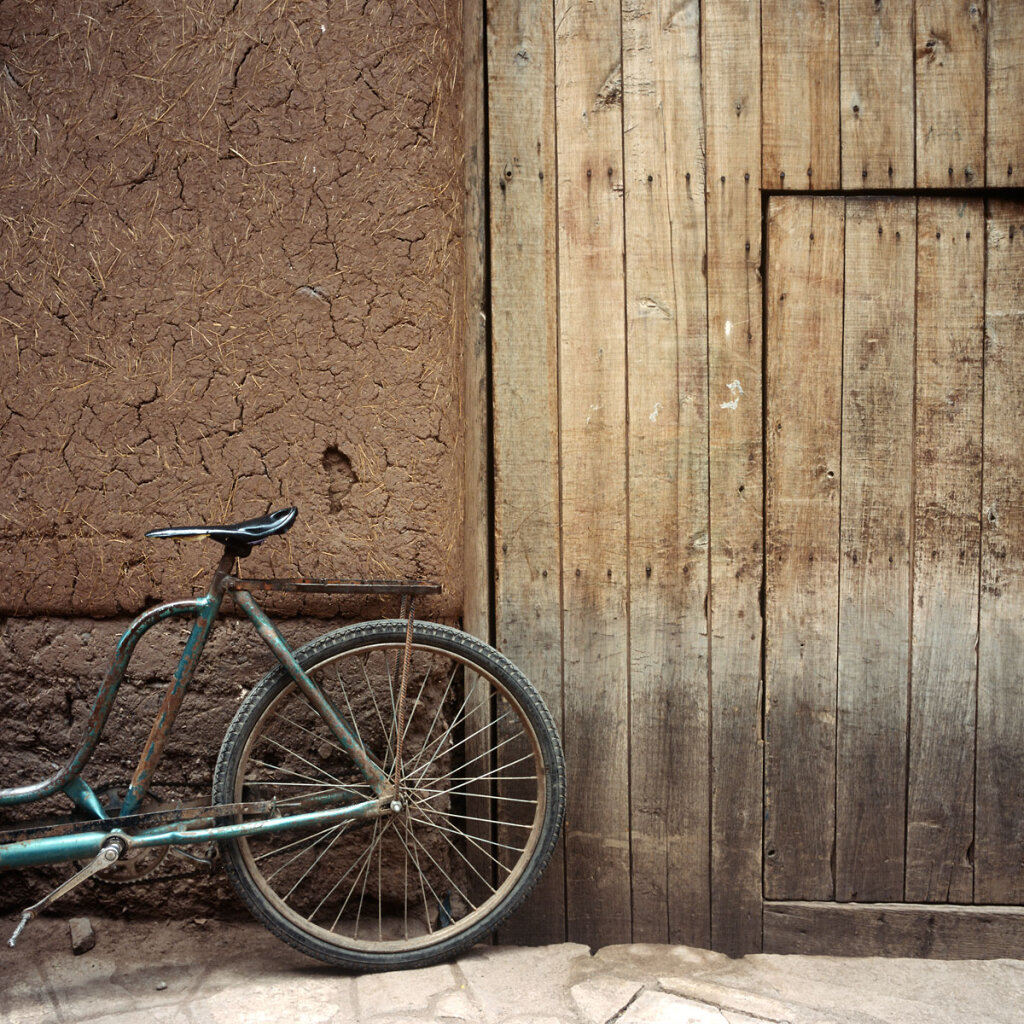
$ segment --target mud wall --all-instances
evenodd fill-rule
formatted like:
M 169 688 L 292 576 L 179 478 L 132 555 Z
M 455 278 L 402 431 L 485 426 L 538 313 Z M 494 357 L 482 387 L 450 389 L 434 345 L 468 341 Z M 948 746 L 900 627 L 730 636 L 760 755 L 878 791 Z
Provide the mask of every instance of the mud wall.
M 0 786 L 15 784 L 62 757 L 87 710 L 114 638 L 128 616 L 159 598 L 188 595 L 203 585 L 220 549 L 215 544 L 143 540 L 147 528 L 174 523 L 232 521 L 295 503 L 301 515 L 286 539 L 258 548 L 245 565 L 251 575 L 408 576 L 440 580 L 446 593 L 431 611 L 450 618 L 462 608 L 458 305 L 461 215 L 460 30 L 458 4 L 439 0 L 418 3 L 234 0 L 0 2 L 0 567 Z M 174 787 L 203 787 L 219 735 L 240 693 L 264 667 L 264 652 L 239 655 L 232 624 L 191 698 L 197 723 L 165 767 Z M 160 700 L 166 668 L 133 668 L 123 707 L 143 711 Z M 352 606 L 277 604 L 286 614 L 353 614 Z M 110 782 L 130 773 L 130 764 L 103 754 L 97 768 Z M 114 717 L 120 740 L 134 739 L 133 726 Z M 292 632 L 306 635 L 325 623 L 299 620 Z M 0 902 L 17 896 L 6 878 Z
M 207 553 L 184 548 L 178 560 L 140 540 L 145 529 L 166 521 L 241 518 L 286 503 L 299 504 L 302 518 L 273 566 L 298 565 L 304 573 L 387 571 L 441 576 L 457 590 L 456 354 L 452 333 L 460 187 L 454 102 L 458 25 L 441 0 L 413 4 L 191 0 L 120 3 L 49 1 L 0 5 L 2 167 L 0 406 L 0 558 L 9 576 L 0 605 L 7 612 L 115 614 L 186 582 L 209 561 Z

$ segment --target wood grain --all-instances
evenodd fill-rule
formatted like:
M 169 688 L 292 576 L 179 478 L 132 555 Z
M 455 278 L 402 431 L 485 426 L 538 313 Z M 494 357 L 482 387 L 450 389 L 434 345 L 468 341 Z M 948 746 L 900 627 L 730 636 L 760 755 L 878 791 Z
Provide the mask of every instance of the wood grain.
M 766 953 L 843 956 L 923 957 L 938 959 L 1018 958 L 1024 942 L 1024 910 L 999 907 L 955 907 L 890 903 L 861 905 L 824 903 L 781 903 L 766 903 L 764 949 Z
M 631 929 L 629 870 L 628 711 L 626 380 L 620 11 L 617 3 L 602 0 L 585 8 L 560 0 L 555 7 L 558 153 L 558 239 L 560 372 L 565 383 L 560 390 L 563 553 L 565 715 L 572 726 L 565 739 L 569 775 L 566 838 L 568 938 L 595 946 L 624 941 Z
M 876 3 L 859 0 L 840 0 L 841 141 L 842 187 L 846 189 L 911 188 L 914 184 L 915 144 L 914 104 L 914 59 L 913 6 L 901 0 L 880 0 Z
M 912 902 L 973 902 L 974 776 L 981 492 L 982 374 L 982 340 L 984 297 L 984 219 L 982 203 L 921 198 L 918 205 L 917 262 L 917 342 L 914 459 L 915 468 L 913 650 L 912 654 L 905 898 Z
M 626 308 L 629 407 L 630 745 L 633 940 L 706 946 L 710 942 L 709 861 L 707 591 L 707 437 L 706 288 L 702 268 L 705 239 L 699 14 L 697 3 L 680 6 L 657 0 L 626 0 L 623 6 L 623 113 L 625 122 Z
M 761 948 L 761 866 L 763 755 L 761 732 L 761 586 L 763 577 L 762 422 L 762 293 L 760 275 L 761 200 L 760 117 L 760 4 L 734 0 L 705 4 L 702 42 L 707 156 L 709 459 L 712 750 L 710 764 L 712 831 L 711 859 L 712 941 L 714 948 L 735 954 Z
M 957 0 L 916 0 L 915 16 L 916 100 L 916 184 L 918 188 L 981 187 L 985 181 L 985 102 L 986 26 L 983 0 L 968 3 Z
M 986 114 L 986 183 L 991 187 L 1020 186 L 1024 179 L 1024 119 L 1021 115 L 1021 101 L 1024 96 L 1024 20 L 1018 0 L 987 0 L 987 60 L 986 75 L 987 91 Z
M 805 200 L 774 197 L 769 206 L 766 347 L 767 432 L 766 439 L 767 478 L 765 796 L 764 884 L 766 898 L 828 899 L 834 895 L 832 857 L 835 829 L 835 765 L 839 551 L 839 511 L 842 415 L 844 200 L 835 198 Z
M 464 477 L 465 481 L 463 557 L 464 594 L 463 621 L 464 629 L 488 642 L 491 638 L 490 614 L 492 581 L 489 552 L 492 533 L 489 452 L 491 435 L 486 280 L 488 254 L 487 209 L 486 124 L 484 66 L 483 4 L 470 4 L 464 17 L 463 124 L 465 155 L 464 173 L 465 201 L 463 209 L 463 376 L 465 436 Z
M 763 187 L 769 189 L 840 188 L 840 151 L 839 0 L 762 0 L 762 31 Z
M 556 181 L 553 22 L 550 7 L 530 0 L 490 4 L 488 18 L 490 237 L 495 556 L 495 634 L 498 645 L 533 681 L 565 732 L 563 718 L 560 577 L 561 560 L 559 486 Z M 564 856 L 561 845 L 532 898 L 502 932 L 503 941 L 563 941 L 565 937 Z
M 1024 605 L 1024 451 L 1020 438 L 1020 425 L 1024 420 L 1024 204 L 991 200 L 988 209 L 985 328 L 984 490 L 983 499 L 977 755 L 975 898 L 977 902 L 1024 903 L 1024 664 L 1021 654 L 1021 609 Z
M 907 697 L 909 658 L 910 567 L 912 503 L 911 470 L 914 362 L 915 200 L 847 200 L 843 391 L 843 422 L 836 815 L 836 899 L 867 901 L 902 899 L 904 878 Z

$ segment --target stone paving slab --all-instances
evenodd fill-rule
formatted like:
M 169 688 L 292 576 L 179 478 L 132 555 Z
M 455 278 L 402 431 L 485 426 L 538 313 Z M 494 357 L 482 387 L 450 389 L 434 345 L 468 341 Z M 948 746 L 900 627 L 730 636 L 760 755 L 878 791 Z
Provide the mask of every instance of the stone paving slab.
M 939 961 L 755 955 L 733 960 L 721 954 L 679 946 L 637 945 L 607 947 L 593 954 L 587 947 L 568 943 L 541 948 L 479 946 L 455 963 L 414 971 L 357 976 L 335 971 L 295 953 L 255 924 L 244 921 L 155 922 L 93 919 L 96 946 L 78 957 L 72 954 L 68 922 L 57 917 L 31 922 L 14 951 L 0 946 L 0 1022 L 7 1024 L 307 1024 L 787 1024 L 1019 1024 L 1024 1018 L 1024 961 Z M 14 919 L 0 919 L 4 937 L 13 930 Z

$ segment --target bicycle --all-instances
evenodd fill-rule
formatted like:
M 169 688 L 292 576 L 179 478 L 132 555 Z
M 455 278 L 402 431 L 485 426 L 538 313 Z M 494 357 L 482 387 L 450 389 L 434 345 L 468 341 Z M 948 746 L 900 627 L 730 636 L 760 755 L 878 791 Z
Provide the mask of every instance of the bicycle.
M 290 529 L 298 510 L 291 508 L 232 525 L 172 527 L 151 530 L 146 537 L 207 537 L 222 544 L 224 550 L 205 596 L 160 604 L 139 614 L 122 635 L 93 704 L 83 737 L 65 765 L 46 780 L 0 790 L 0 809 L 62 794 L 74 805 L 67 817 L 0 832 L 0 871 L 88 860 L 78 872 L 24 912 L 8 944 L 13 947 L 26 924 L 57 899 L 96 874 L 121 870 L 151 850 L 205 846 L 219 855 L 233 886 L 254 917 L 280 938 L 309 956 L 352 970 L 415 968 L 449 959 L 486 937 L 524 900 L 550 859 L 561 825 L 565 800 L 564 760 L 553 718 L 524 674 L 496 650 L 458 629 L 413 618 L 416 597 L 441 591 L 435 583 L 241 578 L 234 571 L 252 547 Z M 224 736 L 213 772 L 211 804 L 147 810 L 143 807 L 153 776 L 226 595 L 253 625 L 279 662 L 243 699 Z M 81 776 L 101 736 L 137 642 L 154 624 L 178 617 L 193 620 L 189 635 L 126 792 L 104 802 Z M 252 594 L 276 592 L 394 595 L 402 599 L 399 617 L 347 625 L 292 651 Z

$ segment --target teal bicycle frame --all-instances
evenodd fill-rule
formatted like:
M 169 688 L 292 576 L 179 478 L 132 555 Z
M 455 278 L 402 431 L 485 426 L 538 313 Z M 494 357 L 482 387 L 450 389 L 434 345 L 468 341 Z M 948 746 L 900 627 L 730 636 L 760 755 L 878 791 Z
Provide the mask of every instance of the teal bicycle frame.
M 93 705 L 82 740 L 64 767 L 48 778 L 37 783 L 0 790 L 0 808 L 35 802 L 62 792 L 72 801 L 78 814 L 53 824 L 0 831 L 0 871 L 94 858 L 114 837 L 127 849 L 201 844 L 299 828 L 312 828 L 352 820 L 366 820 L 392 813 L 395 784 L 362 746 L 350 726 L 316 684 L 303 671 L 283 637 L 250 594 L 250 590 L 362 594 L 401 594 L 411 627 L 414 596 L 441 591 L 437 585 L 394 581 L 353 582 L 336 580 L 245 580 L 230 575 L 237 555 L 228 548 L 204 597 L 161 604 L 137 616 L 121 637 Z M 332 807 L 343 798 L 329 794 L 314 797 L 285 813 L 272 802 L 224 805 L 144 814 L 139 812 L 226 593 L 229 593 L 359 769 L 375 795 L 372 800 Z M 81 776 L 100 739 L 135 648 L 143 635 L 157 623 L 185 616 L 195 620 L 116 818 L 108 815 L 95 792 Z M 246 814 L 250 820 L 222 823 Z

